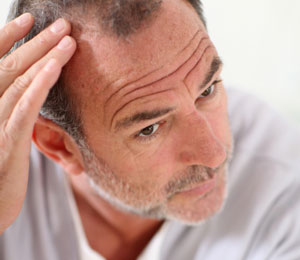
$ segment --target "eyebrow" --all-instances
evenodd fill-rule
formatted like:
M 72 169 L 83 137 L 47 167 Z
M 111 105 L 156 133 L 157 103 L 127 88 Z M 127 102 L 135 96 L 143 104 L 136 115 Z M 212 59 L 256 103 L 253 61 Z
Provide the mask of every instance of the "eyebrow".
M 128 128 L 134 124 L 144 121 L 152 120 L 163 116 L 175 110 L 175 107 L 171 107 L 169 108 L 157 109 L 150 111 L 137 112 L 131 116 L 125 118 L 119 121 L 117 121 L 115 129 L 118 131 L 123 128 Z
M 209 71 L 208 71 L 202 84 L 200 84 L 199 90 L 201 90 L 206 87 L 206 86 L 212 79 L 215 74 L 220 68 L 223 64 L 222 59 L 221 61 L 220 57 L 216 56 L 215 58 L 214 56 L 212 63 L 211 63 Z
M 146 111 L 138 112 L 134 114 L 133 115 L 120 120 L 116 122 L 115 130 L 118 131 L 125 128 L 128 128 L 135 124 L 139 123 L 143 121 L 153 120 L 153 119 L 161 117 L 171 112 L 176 109 L 173 107 L 168 107 L 170 108 L 157 109 L 150 111 Z M 221 60 L 217 55 L 213 60 L 210 66 L 209 70 L 205 76 L 203 83 L 201 84 L 200 85 L 199 89 L 202 90 L 212 79 L 215 74 L 223 64 Z

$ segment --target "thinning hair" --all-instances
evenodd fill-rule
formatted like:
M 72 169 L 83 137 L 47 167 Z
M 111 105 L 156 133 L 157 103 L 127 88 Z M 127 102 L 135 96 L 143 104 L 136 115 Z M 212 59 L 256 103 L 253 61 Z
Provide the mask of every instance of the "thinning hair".
M 70 21 L 73 25 L 80 23 L 79 17 L 86 18 L 86 11 L 93 11 L 94 18 L 98 19 L 100 25 L 104 31 L 119 37 L 125 38 L 137 31 L 143 24 L 153 18 L 155 13 L 159 11 L 163 0 L 14 0 L 11 6 L 8 18 L 9 21 L 24 13 L 29 12 L 35 17 L 35 23 L 29 34 L 23 39 L 15 44 L 12 51 L 33 38 L 39 33 L 52 23 L 59 18 L 65 18 Z M 48 96 L 40 111 L 41 115 L 57 124 L 73 137 L 78 144 L 82 143 L 84 136 L 81 121 L 80 109 L 76 105 L 74 100 L 69 93 L 63 71 L 58 81 L 50 91 Z M 191 4 L 205 25 L 202 7 L 200 0 L 184 0 Z

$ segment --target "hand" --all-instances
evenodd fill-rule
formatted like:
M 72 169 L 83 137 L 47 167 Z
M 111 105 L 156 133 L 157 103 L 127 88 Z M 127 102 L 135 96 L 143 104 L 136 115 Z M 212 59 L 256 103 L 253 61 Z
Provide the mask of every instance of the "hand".
M 28 178 L 30 149 L 33 128 L 41 107 L 45 100 L 51 88 L 57 80 L 61 72 L 62 67 L 67 63 L 74 53 L 76 48 L 76 42 L 69 36 L 71 29 L 70 23 L 62 19 L 59 19 L 53 24 L 30 41 L 23 45 L 8 56 L 0 61 L 0 235 L 8 227 L 12 224 L 19 214 L 26 194 Z M 34 21 L 33 17 L 29 14 L 25 14 L 7 24 L 0 32 L 0 57 L 3 57 L 11 48 L 15 42 L 21 39 L 29 32 L 33 25 Z

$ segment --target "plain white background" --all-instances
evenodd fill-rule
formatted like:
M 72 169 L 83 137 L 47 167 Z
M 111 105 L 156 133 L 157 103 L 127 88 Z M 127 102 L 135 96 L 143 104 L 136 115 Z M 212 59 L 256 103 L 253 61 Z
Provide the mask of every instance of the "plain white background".
M 203 0 L 204 8 L 207 19 L 209 33 L 214 42 L 225 65 L 223 75 L 225 85 L 237 87 L 256 94 L 290 117 L 300 121 L 300 0 L 287 0 L 289 1 L 275 0 Z M 4 25 L 10 3 L 9 0 L 1 1 L 0 8 L 0 24 Z
M 286 1 L 278 0 L 203 0 L 204 7 L 208 22 L 208 30 L 225 64 L 223 76 L 226 85 L 235 86 L 254 93 L 273 105 L 289 116 L 297 119 L 300 123 L 300 0 L 290 0 Z

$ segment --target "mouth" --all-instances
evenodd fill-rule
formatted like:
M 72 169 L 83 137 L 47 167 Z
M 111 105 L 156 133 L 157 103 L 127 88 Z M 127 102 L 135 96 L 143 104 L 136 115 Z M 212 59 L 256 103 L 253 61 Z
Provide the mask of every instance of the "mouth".
M 206 172 L 202 174 L 202 181 L 198 183 L 191 186 L 185 188 L 177 192 L 177 194 L 179 194 L 189 196 L 195 196 L 200 197 L 198 196 L 203 196 L 212 191 L 216 187 L 217 181 L 217 173 L 218 173 L 220 169 L 216 170 L 218 171 L 211 170 Z
M 187 190 L 181 191 L 180 194 L 190 196 L 202 196 L 212 191 L 216 186 L 216 176 L 215 176 L 210 179 L 204 182 L 199 184 L 195 187 L 191 188 Z

